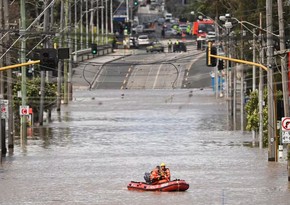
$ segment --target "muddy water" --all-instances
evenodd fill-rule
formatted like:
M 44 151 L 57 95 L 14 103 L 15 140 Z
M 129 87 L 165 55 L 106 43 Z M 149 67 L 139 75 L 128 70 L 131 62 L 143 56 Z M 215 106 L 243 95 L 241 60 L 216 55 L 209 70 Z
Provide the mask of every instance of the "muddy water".
M 29 138 L 26 143 L 16 142 L 14 154 L 6 157 L 0 169 L 0 204 L 6 205 L 23 204 L 65 205 L 72 204 L 121 205 L 126 204 L 147 205 L 156 204 L 160 205 L 171 204 L 196 205 L 231 204 L 288 204 L 290 200 L 290 193 L 288 185 L 286 165 L 284 161 L 277 163 L 268 163 L 267 158 L 267 150 L 251 147 L 251 134 L 238 132 L 227 131 L 226 104 L 221 100 L 216 100 L 210 90 L 195 90 L 191 93 L 187 90 L 142 90 L 138 91 L 104 90 L 75 92 L 74 99 L 68 106 L 63 106 L 61 116 L 53 111 L 53 122 L 41 130 L 35 129 L 33 138 Z M 190 185 L 189 191 L 181 193 L 160 193 L 128 191 L 126 186 L 131 180 L 142 181 L 144 172 L 148 171 L 164 161 L 170 169 L 173 179 L 185 179 Z

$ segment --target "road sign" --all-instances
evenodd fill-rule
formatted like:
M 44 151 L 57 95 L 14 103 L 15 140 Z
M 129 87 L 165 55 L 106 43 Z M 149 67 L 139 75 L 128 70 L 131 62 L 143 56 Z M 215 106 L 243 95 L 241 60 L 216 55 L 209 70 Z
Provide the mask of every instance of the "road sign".
M 8 117 L 8 100 L 2 100 L 1 103 L 1 119 L 7 119 Z
M 281 122 L 282 127 L 282 131 L 290 131 L 290 117 L 286 117 L 282 118 L 282 124 Z
M 29 115 L 29 106 L 20 106 L 20 114 L 21 116 L 25 115 Z
M 290 143 L 290 133 L 288 132 L 282 132 L 282 142 L 283 144 L 288 143 Z

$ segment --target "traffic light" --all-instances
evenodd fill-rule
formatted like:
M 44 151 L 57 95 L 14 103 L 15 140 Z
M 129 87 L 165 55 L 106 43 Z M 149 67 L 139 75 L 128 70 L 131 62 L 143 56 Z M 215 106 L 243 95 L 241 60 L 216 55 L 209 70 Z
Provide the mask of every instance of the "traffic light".
M 138 0 L 134 0 L 134 6 L 138 6 L 139 3 Z
M 97 44 L 91 44 L 91 52 L 93 55 L 97 54 L 97 49 L 98 51 L 97 46 L 98 48 Z
M 69 52 L 69 48 L 58 48 L 58 59 L 69 59 L 69 55 L 70 57 Z
M 218 70 L 220 71 L 224 69 L 224 61 L 220 59 L 218 62 Z
M 57 52 L 57 50 L 53 48 L 45 48 L 37 50 L 36 51 L 36 58 L 40 60 L 40 67 L 41 71 L 52 71 L 56 70 L 58 61 Z
M 131 22 L 125 22 L 125 29 L 127 30 L 127 34 L 131 34 Z
M 217 64 L 217 59 L 215 57 L 211 57 L 210 58 L 209 53 L 212 55 L 217 55 L 217 48 L 215 47 L 209 46 L 208 48 L 207 46 L 206 53 L 206 65 L 210 67 L 215 67 Z

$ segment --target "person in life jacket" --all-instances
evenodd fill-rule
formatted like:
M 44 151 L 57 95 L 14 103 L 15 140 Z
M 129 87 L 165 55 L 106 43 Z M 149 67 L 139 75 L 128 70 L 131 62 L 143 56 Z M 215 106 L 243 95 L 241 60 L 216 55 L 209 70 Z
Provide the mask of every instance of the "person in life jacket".
M 177 39 L 173 46 L 173 52 L 180 52 L 180 45 L 178 40 Z
M 160 166 L 156 166 L 156 168 L 154 168 L 151 172 L 150 176 L 150 180 L 152 184 L 157 184 L 160 179 L 161 175 L 160 174 Z
M 165 163 L 161 163 L 160 168 L 160 177 L 161 175 L 159 182 L 160 183 L 162 183 L 169 182 L 171 177 L 169 168 L 166 168 L 166 164 Z
M 171 54 L 172 50 L 172 43 L 171 39 L 169 39 L 168 44 L 168 52 L 170 52 Z

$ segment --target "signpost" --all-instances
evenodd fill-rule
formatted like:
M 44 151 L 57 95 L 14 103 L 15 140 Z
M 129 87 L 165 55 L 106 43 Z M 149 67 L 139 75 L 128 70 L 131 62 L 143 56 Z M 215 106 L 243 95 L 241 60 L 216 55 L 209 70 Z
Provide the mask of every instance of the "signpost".
M 282 118 L 281 124 L 282 132 L 282 143 L 285 144 L 285 143 L 288 144 L 290 143 L 290 117 L 286 117 Z

